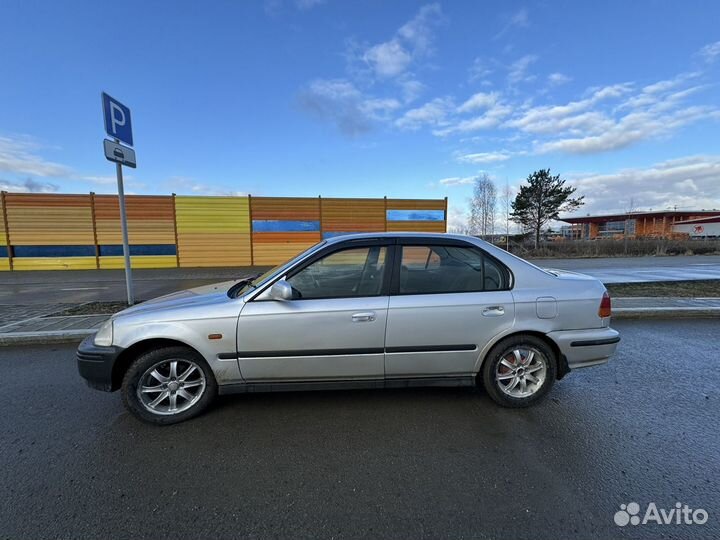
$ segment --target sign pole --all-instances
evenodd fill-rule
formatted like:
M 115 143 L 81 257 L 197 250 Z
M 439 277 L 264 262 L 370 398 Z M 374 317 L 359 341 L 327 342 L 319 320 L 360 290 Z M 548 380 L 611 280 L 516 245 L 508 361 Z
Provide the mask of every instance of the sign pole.
M 122 170 L 122 165 L 116 162 L 116 169 L 118 189 L 118 195 L 122 236 L 126 286 L 127 294 L 127 302 L 131 307 L 134 303 L 134 296 L 129 245 L 126 213 L 124 192 Z M 116 143 L 120 142 L 116 138 Z
M 133 144 L 131 113 L 129 108 L 102 91 L 101 95 L 105 128 L 106 133 L 112 137 L 115 142 L 105 139 L 103 143 L 105 158 L 116 163 L 119 208 L 122 234 L 127 300 L 129 306 L 134 305 L 134 298 L 126 213 L 122 169 L 123 164 L 132 168 L 136 167 L 135 151 L 131 148 Z M 120 145 L 121 140 L 128 146 Z

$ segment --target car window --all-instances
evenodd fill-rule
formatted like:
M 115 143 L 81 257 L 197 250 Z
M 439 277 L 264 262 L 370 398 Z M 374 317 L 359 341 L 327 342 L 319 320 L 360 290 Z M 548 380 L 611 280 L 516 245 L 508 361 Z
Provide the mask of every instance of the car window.
M 485 255 L 481 250 L 469 247 L 451 246 L 402 246 L 401 266 L 399 284 L 399 294 L 425 294 L 503 290 L 508 289 L 507 274 L 498 263 Z
M 293 288 L 293 293 L 296 299 L 313 299 L 347 297 L 375 296 L 380 295 L 383 289 L 384 272 L 386 261 L 387 248 L 383 246 L 373 246 L 347 249 L 334 252 L 311 264 L 287 280 Z
M 409 268 L 418 269 L 437 268 L 440 263 L 440 259 L 438 255 L 428 247 L 424 246 L 405 246 L 403 253 L 404 253 L 403 264 Z

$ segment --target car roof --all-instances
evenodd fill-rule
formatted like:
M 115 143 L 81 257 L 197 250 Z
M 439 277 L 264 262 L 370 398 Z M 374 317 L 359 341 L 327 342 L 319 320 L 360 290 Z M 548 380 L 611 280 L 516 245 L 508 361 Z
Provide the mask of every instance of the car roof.
M 410 232 L 376 232 L 374 233 L 359 233 L 343 234 L 326 239 L 327 244 L 331 244 L 350 240 L 365 239 L 388 238 L 407 238 L 428 239 L 441 238 L 446 239 L 471 240 L 475 240 L 475 237 L 464 235 L 448 233 Z

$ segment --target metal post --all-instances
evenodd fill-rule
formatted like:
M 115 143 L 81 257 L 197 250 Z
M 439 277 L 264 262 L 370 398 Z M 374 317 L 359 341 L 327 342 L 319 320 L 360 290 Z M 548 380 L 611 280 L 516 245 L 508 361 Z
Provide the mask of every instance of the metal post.
M 123 244 L 123 249 L 127 295 L 127 299 L 128 305 L 134 305 L 134 293 L 133 288 L 129 246 L 127 226 L 122 170 L 122 165 L 116 162 L 116 167 L 118 190 L 118 195 Z M 117 144 L 120 141 L 116 140 Z

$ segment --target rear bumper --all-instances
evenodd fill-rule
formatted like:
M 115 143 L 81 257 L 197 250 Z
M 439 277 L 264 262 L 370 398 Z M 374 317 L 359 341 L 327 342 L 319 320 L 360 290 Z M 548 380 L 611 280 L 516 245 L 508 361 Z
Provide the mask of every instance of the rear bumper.
M 592 366 L 605 363 L 615 352 L 620 339 L 619 333 L 611 328 L 597 328 L 599 329 L 563 331 L 552 332 L 547 335 L 558 345 L 562 354 L 566 357 L 569 369 L 573 369 Z
M 96 346 L 93 342 L 94 336 L 88 336 L 79 346 L 77 352 L 77 361 L 79 373 L 86 381 L 89 386 L 96 389 L 106 391 L 113 391 L 112 376 L 113 368 L 118 357 L 124 349 L 116 346 L 104 347 Z

